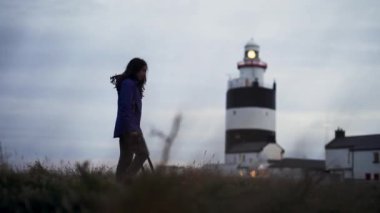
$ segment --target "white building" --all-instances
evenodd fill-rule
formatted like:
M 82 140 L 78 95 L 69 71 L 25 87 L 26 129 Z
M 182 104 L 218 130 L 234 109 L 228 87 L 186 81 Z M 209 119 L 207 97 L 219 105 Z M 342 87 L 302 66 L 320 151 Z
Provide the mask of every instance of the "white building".
M 242 62 L 238 62 L 237 67 L 239 71 L 239 77 L 229 80 L 226 98 L 226 120 L 225 151 L 225 164 L 230 168 L 239 167 L 256 168 L 265 163 L 270 159 L 280 160 L 283 157 L 284 149 L 276 143 L 276 83 L 269 87 L 264 86 L 264 75 L 266 71 L 267 64 L 260 59 L 260 47 L 252 39 L 244 46 L 244 57 Z
M 342 175 L 345 178 L 369 180 L 379 180 L 380 170 L 380 134 L 374 135 L 351 136 L 347 137 L 343 129 L 338 128 L 335 132 L 335 138 L 325 146 L 326 162 L 326 169 L 329 173 Z

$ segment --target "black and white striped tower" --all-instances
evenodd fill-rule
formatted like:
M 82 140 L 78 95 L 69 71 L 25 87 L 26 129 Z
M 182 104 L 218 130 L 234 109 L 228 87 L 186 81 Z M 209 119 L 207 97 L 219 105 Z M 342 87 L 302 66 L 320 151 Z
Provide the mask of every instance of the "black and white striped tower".
M 236 65 L 241 74 L 238 78 L 230 79 L 229 78 L 226 103 L 226 125 L 225 146 L 226 160 L 228 154 L 233 154 L 258 152 L 269 143 L 276 143 L 276 92 L 276 82 L 269 86 L 264 86 L 264 74 L 268 65 L 260 59 L 260 47 L 252 39 L 245 45 L 244 52 L 244 59 Z

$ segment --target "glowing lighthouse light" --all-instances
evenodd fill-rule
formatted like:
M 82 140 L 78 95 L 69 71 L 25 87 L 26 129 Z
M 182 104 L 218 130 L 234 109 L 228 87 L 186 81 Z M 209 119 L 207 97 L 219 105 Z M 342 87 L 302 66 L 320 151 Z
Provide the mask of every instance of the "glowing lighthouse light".
M 256 57 L 256 52 L 253 50 L 249 50 L 247 53 L 248 58 L 253 59 Z

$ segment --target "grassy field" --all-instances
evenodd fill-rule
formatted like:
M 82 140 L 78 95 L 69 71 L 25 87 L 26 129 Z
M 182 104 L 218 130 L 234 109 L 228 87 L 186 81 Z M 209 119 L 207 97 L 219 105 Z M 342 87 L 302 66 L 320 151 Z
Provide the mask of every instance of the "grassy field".
M 70 167 L 53 168 L 44 166 L 41 162 L 36 161 L 23 170 L 17 170 L 4 163 L 1 164 L 0 175 L 0 212 L 213 212 L 217 213 L 224 212 L 238 213 L 243 212 L 380 212 L 380 188 L 378 184 L 360 182 L 345 182 L 325 183 L 317 182 L 310 178 L 305 178 L 299 181 L 270 178 L 249 178 L 226 176 L 200 169 L 188 168 L 181 173 L 170 172 L 160 169 L 154 173 L 141 174 L 130 184 L 119 184 L 114 179 L 114 172 L 109 168 L 102 166 L 94 167 L 88 162 L 77 163 Z

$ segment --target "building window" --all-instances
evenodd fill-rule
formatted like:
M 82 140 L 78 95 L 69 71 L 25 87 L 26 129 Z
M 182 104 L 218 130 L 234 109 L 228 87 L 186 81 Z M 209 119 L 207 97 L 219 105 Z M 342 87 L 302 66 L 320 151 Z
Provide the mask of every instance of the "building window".
M 379 160 L 380 156 L 379 158 L 379 152 L 374 152 L 373 155 L 373 163 L 379 163 L 380 159 Z
M 371 174 L 370 173 L 366 173 L 365 176 L 366 181 L 367 180 L 371 180 Z
M 379 173 L 375 173 L 374 176 L 374 180 L 379 180 Z

